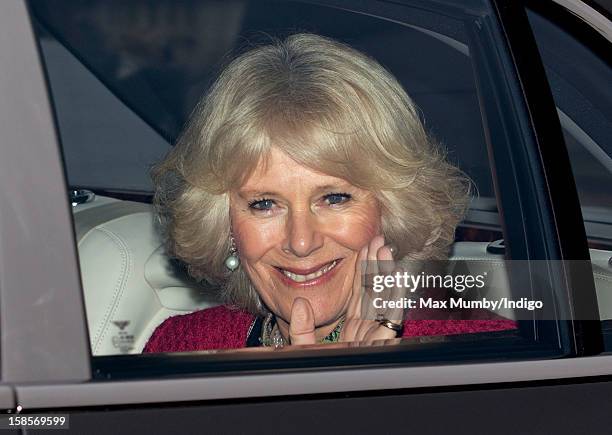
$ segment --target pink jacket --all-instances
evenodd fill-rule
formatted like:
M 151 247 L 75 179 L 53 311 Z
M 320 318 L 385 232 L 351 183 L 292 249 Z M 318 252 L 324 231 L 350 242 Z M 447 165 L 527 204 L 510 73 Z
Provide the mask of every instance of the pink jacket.
M 154 332 L 145 346 L 143 353 L 182 352 L 205 350 L 241 348 L 245 347 L 249 330 L 255 319 L 254 315 L 238 309 L 234 309 L 227 306 L 219 306 L 187 314 L 171 317 L 165 320 Z M 469 319 L 451 319 L 429 320 L 436 317 L 431 313 L 420 310 L 416 315 L 404 321 L 404 330 L 403 337 L 428 336 L 459 334 L 516 329 L 516 322 L 499 317 L 485 310 L 479 311 L 472 311 Z

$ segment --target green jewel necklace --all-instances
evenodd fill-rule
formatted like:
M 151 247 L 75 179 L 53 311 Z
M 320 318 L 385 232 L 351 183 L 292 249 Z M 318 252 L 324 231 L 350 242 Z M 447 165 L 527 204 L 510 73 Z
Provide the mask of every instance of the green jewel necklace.
M 287 342 L 280 332 L 275 318 L 273 314 L 269 314 L 264 320 L 260 340 L 263 346 L 281 348 L 289 344 Z M 339 341 L 340 336 L 345 319 L 343 317 L 335 328 L 325 337 L 319 343 L 334 343 Z

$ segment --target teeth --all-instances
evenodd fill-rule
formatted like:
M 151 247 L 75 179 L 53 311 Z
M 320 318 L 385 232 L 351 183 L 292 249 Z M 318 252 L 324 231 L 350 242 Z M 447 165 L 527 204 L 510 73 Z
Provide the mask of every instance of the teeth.
M 285 276 L 296 282 L 304 282 L 312 280 L 321 276 L 333 269 L 337 263 L 337 260 L 334 261 L 326 265 L 317 271 L 306 275 L 302 275 L 293 273 L 283 269 L 282 271 Z

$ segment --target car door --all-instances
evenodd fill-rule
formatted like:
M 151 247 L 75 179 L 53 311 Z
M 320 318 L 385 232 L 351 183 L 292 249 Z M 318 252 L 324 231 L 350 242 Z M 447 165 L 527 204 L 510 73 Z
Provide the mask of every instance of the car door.
M 551 274 L 556 302 L 571 314 L 563 318 L 520 322 L 519 334 L 478 340 L 412 343 L 401 349 L 311 352 L 297 351 L 281 357 L 276 354 L 249 357 L 232 353 L 183 355 L 134 355 L 92 356 L 65 175 L 47 80 L 32 27 L 34 3 L 13 0 L 0 3 L 0 27 L 5 37 L 0 42 L 3 72 L 0 111 L 4 139 L 0 152 L 0 205 L 0 319 L 2 323 L 2 379 L 14 392 L 15 403 L 5 402 L 22 413 L 68 413 L 72 429 L 89 433 L 124 432 L 326 432 L 345 433 L 414 431 L 435 433 L 451 429 L 471 433 L 560 431 L 605 432 L 610 423 L 612 359 L 604 350 L 593 275 Z M 589 253 L 577 192 L 554 104 L 523 5 L 513 1 L 461 2 L 299 2 L 328 12 L 343 11 L 411 28 L 468 53 L 474 73 L 478 101 L 503 234 L 512 259 L 558 261 L 551 266 L 556 273 L 566 260 L 587 261 Z

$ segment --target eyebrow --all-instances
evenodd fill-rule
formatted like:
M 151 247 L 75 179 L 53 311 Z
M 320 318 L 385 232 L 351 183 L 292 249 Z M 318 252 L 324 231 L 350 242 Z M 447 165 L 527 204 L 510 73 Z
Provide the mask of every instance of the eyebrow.
M 317 190 L 334 190 L 343 189 L 346 187 L 339 185 L 343 183 L 338 183 L 340 184 L 329 184 L 317 187 Z
M 273 196 L 278 195 L 278 193 L 269 191 L 249 190 L 239 190 L 238 193 L 240 196 L 245 195 L 250 195 L 258 197 Z
M 281 193 L 272 191 L 263 191 L 255 189 L 250 189 L 246 190 L 240 189 L 238 191 L 239 195 L 250 195 L 260 197 L 271 196 L 275 196 L 282 195 Z M 348 186 L 345 187 L 337 184 L 328 184 L 324 185 L 315 187 L 315 191 L 332 190 L 341 190 L 347 188 Z

